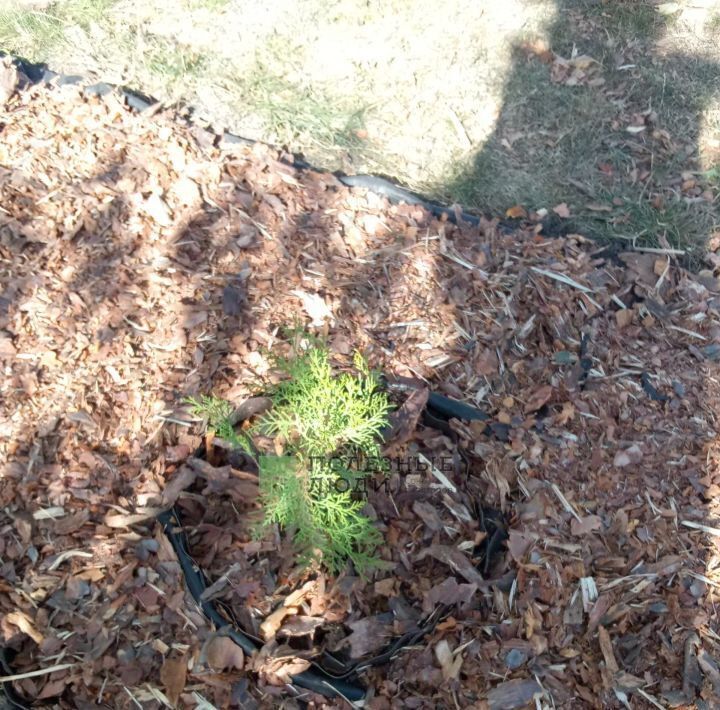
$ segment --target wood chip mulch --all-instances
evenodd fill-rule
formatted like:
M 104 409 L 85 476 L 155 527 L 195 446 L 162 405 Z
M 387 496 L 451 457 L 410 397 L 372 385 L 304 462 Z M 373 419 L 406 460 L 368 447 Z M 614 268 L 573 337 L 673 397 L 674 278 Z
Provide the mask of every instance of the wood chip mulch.
M 283 681 L 327 649 L 354 660 L 371 657 L 442 603 L 452 608 L 432 631 L 384 665 L 361 673 L 370 708 L 717 707 L 720 700 L 719 556 L 720 287 L 710 275 L 689 274 L 664 254 L 608 253 L 579 235 L 550 239 L 532 222 L 509 233 L 489 219 L 476 229 L 439 221 L 417 206 L 391 206 L 381 197 L 345 189 L 331 175 L 293 169 L 266 147 L 215 146 L 204 133 L 161 112 L 149 117 L 132 114 L 115 95 L 87 98 L 75 87 L 27 89 L 10 98 L 0 115 L 0 634 L 17 693 L 55 707 L 347 707 L 308 692 L 296 697 Z M 283 535 L 257 542 L 247 530 L 254 506 L 251 487 L 226 467 L 192 459 L 201 431 L 183 402 L 185 396 L 213 392 L 238 404 L 273 377 L 267 353 L 285 346 L 282 328 L 298 324 L 325 335 L 340 365 L 358 349 L 387 374 L 405 376 L 488 411 L 495 427 L 454 421 L 449 434 L 418 424 L 403 445 L 404 456 L 425 462 L 416 470 L 393 471 L 390 489 L 371 492 L 367 508 L 385 535 L 382 569 L 365 581 L 348 573 L 335 579 L 300 571 Z M 243 628 L 266 642 L 258 657 L 246 658 L 217 634 L 185 591 L 177 560 L 154 517 L 170 497 L 189 514 L 193 556 Z M 510 537 L 484 566 L 482 511 L 501 511 Z M 189 465 L 207 479 L 204 493 L 183 492 L 177 482 Z

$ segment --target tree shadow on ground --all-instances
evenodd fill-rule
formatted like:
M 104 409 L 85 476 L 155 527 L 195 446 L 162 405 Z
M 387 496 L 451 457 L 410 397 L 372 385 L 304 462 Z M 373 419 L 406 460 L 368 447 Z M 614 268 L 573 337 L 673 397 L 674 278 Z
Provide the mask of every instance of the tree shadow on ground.
M 678 16 L 660 14 L 656 6 L 646 2 L 559 0 L 546 28 L 546 42 L 530 38 L 516 49 L 514 66 L 505 85 L 503 104 L 495 131 L 485 145 L 463 165 L 445 187 L 445 193 L 457 201 L 498 215 L 516 204 L 533 211 L 566 203 L 571 216 L 554 220 L 553 230 L 566 233 L 576 231 L 596 238 L 622 238 L 629 246 L 690 248 L 702 244 L 717 227 L 717 184 L 701 173 L 718 162 L 718 155 L 706 150 L 701 157 L 701 132 L 713 129 L 702 122 L 720 99 L 720 66 L 714 45 L 709 40 L 684 53 L 674 33 Z
M 206 619 L 186 600 L 181 574 L 147 510 L 198 440 L 181 423 L 184 396 L 212 391 L 237 402 L 268 376 L 267 351 L 277 344 L 279 328 L 301 318 L 330 334 L 330 346 L 343 363 L 354 348 L 367 352 L 373 364 L 398 374 L 426 376 L 439 391 L 477 403 L 483 400 L 515 433 L 508 445 L 473 428 L 457 427 L 473 463 L 462 482 L 475 497 L 518 513 L 514 531 L 527 534 L 517 561 L 508 554 L 502 564 L 519 572 L 517 588 L 473 597 L 467 616 L 445 629 L 456 649 L 469 643 L 463 671 L 452 687 L 464 705 L 480 700 L 507 671 L 506 652 L 519 650 L 528 657 L 516 677 L 540 677 L 557 702 L 577 702 L 578 687 L 588 705 L 613 698 L 593 628 L 586 628 L 579 580 L 596 576 L 601 588 L 593 613 L 611 636 L 621 671 L 646 675 L 662 662 L 670 669 L 662 690 L 679 685 L 686 628 L 702 623 L 708 588 L 697 585 L 697 574 L 707 572 L 705 550 L 688 550 L 682 561 L 669 554 L 680 518 L 713 525 L 704 435 L 718 414 L 697 383 L 695 355 L 686 350 L 676 362 L 663 362 L 659 341 L 637 343 L 664 313 L 658 301 L 683 275 L 655 275 L 653 262 L 610 278 L 579 242 L 533 239 L 532 231 L 502 236 L 491 222 L 476 230 L 435 221 L 414 206 L 389 207 L 380 197 L 345 193 L 331 176 L 293 170 L 262 148 L 212 158 L 204 174 L 198 154 L 176 149 L 172 124 L 150 128 L 141 120 L 125 127 L 128 148 L 82 179 L 74 169 L 49 190 L 63 207 L 52 213 L 42 169 L 32 178 L 37 200 L 9 181 L 6 205 L 24 209 L 24 223 L 2 226 L 3 280 L 25 279 L 9 299 L 0 326 L 18 348 L 10 383 L 16 439 L 0 489 L 7 514 L 2 573 L 9 592 L 0 597 L 3 612 L 24 611 L 45 636 L 39 643 L 11 624 L 3 626 L 24 670 L 71 657 L 82 666 L 46 680 L 23 679 L 26 694 L 160 706 L 152 692 L 167 654 L 181 656 L 211 633 Z M 424 528 L 411 510 L 424 491 L 388 502 L 388 540 L 404 526 L 413 536 L 380 551 L 401 573 L 400 594 L 418 593 L 413 580 L 447 579 L 448 569 L 414 557 L 446 533 Z M 391 677 L 431 708 L 447 700 L 430 640 L 370 677 L 378 689 Z M 232 523 L 210 513 L 195 537 L 203 565 L 220 579 L 232 554 L 245 555 L 241 516 L 228 502 Z M 589 287 L 606 290 L 607 308 L 597 313 L 592 296 L 555 281 L 548 270 L 566 264 L 587 270 Z M 673 472 L 661 481 L 641 469 L 618 473 L 614 456 L 638 457 L 636 438 L 647 434 L 639 452 Z M 193 687 L 226 700 L 231 684 L 202 675 Z M 611 309 L 609 292 L 624 300 L 632 317 L 621 330 Z M 458 518 L 450 532 L 474 548 L 478 529 Z M 56 395 L 58 382 L 78 387 L 72 413 Z M 48 124 L 54 129 L 72 126 L 69 101 Z M 277 575 L 262 548 L 257 567 L 275 585 Z M 58 519 L 27 520 L 36 510 L 63 506 Z M 44 432 L 37 402 L 45 403 L 57 422 Z M 35 247 L 17 233 L 20 225 L 34 228 L 41 240 Z M 648 396 L 641 369 L 664 397 L 661 403 Z M 581 514 L 592 534 L 567 535 Z M 547 406 L 542 418 L 527 402 L 539 392 Z M 43 126 L 31 131 L 39 153 Z M 87 211 L 86 197 L 108 210 Z M 84 155 L 82 139 L 68 158 Z M 154 140 L 163 160 L 144 146 Z M 40 458 L 32 449 L 50 439 Z M 653 339 L 668 336 L 656 323 Z M 569 496 L 563 508 L 554 490 Z M 71 145 L 64 136 L 55 150 Z
M 0 225 L 2 359 L 12 364 L 3 401 L 1 501 L 8 508 L 1 574 L 11 593 L 0 601 L 4 613 L 26 606 L 17 589 L 39 590 L 32 622 L 46 631 L 40 648 L 18 629 L 8 628 L 3 643 L 19 650 L 17 668 L 51 664 L 59 655 L 82 659 L 84 684 L 100 702 L 158 704 L 141 684 L 157 681 L 165 652 L 174 644 L 191 644 L 210 627 L 201 614 L 183 608 L 184 587 L 178 566 L 154 536 L 156 498 L 179 463 L 200 441 L 189 433 L 185 396 L 215 392 L 237 403 L 264 383 L 269 369 L 267 353 L 277 343 L 279 330 L 297 320 L 304 294 L 325 301 L 345 328 L 344 338 L 330 340 L 335 356 L 346 362 L 354 349 L 364 350 L 376 365 L 399 355 L 415 373 L 427 358 L 440 358 L 461 337 L 452 327 L 456 310 L 435 273 L 439 255 L 423 253 L 417 225 L 398 235 L 374 213 L 386 205 L 377 197 L 374 212 L 363 197 L 350 205 L 332 175 L 305 174 L 302 193 L 292 193 L 299 174 L 260 146 L 249 156 L 247 147 L 209 158 L 172 135 L 173 124 L 131 118 L 108 97 L 105 104 L 39 88 L 52 98 L 26 126 L 37 151 L 10 150 L 3 160 L 14 168 L 2 172 L 5 207 Z M 248 536 L 233 507 L 233 526 L 216 526 L 213 510 L 198 536 L 207 568 L 216 563 L 224 575 L 223 535 Z M 428 348 L 414 355 L 402 318 L 408 312 L 432 311 L 447 318 L 442 329 L 428 335 Z M 18 685 L 28 697 L 66 697 L 79 691 L 80 676 L 61 675 L 48 679 L 23 678 Z M 263 563 L 262 574 L 275 581 L 279 571 Z M 80 620 L 85 624 L 83 633 L 63 634 Z M 315 320 L 311 299 L 301 318 Z M 56 512 L 36 519 L 32 515 L 47 508 Z M 82 565 L 62 563 L 77 556 Z M 133 690 L 127 698 L 120 685 Z

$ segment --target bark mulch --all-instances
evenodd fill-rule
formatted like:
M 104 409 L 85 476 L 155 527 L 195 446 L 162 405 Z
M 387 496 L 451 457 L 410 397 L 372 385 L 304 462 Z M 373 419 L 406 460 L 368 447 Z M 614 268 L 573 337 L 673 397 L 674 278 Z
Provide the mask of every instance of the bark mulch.
M 720 286 L 711 274 L 692 275 L 663 254 L 627 253 L 612 257 L 578 234 L 551 239 L 531 220 L 510 233 L 488 219 L 474 229 L 437 220 L 422 210 L 342 187 L 332 175 L 295 170 L 269 148 L 215 145 L 204 131 L 177 122 L 171 114 L 135 115 L 114 95 L 87 98 L 77 87 L 33 88 L 14 94 L 0 112 L 0 623 L 4 670 L 22 696 L 57 707 L 346 707 L 344 700 L 294 692 L 284 682 L 327 650 L 352 661 L 372 658 L 442 605 L 444 612 L 434 629 L 383 665 L 361 672 L 370 708 L 717 707 L 719 695 L 718 574 Z M 268 353 L 287 347 L 283 328 L 296 325 L 325 335 L 340 367 L 359 349 L 381 370 L 487 410 L 492 423 L 455 421 L 444 432 L 404 415 L 410 424 L 388 484 L 368 493 L 368 511 L 383 532 L 382 567 L 368 580 L 348 572 L 335 579 L 299 568 L 283 535 L 252 539 L 255 485 L 230 465 L 193 458 L 201 433 L 183 401 L 185 396 L 213 392 L 238 405 L 274 377 Z M 213 584 L 209 595 L 231 608 L 240 626 L 265 644 L 249 658 L 214 630 L 186 592 L 177 559 L 154 516 L 172 501 L 184 512 L 194 559 Z M 487 515 L 510 536 L 489 556 Z M 199 489 L 183 490 L 194 476 L 203 481 Z

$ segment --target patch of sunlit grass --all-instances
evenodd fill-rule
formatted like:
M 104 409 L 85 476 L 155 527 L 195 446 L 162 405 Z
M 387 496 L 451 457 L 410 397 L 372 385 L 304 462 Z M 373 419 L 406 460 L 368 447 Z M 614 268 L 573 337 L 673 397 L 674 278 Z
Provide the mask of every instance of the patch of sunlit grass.
M 296 83 L 274 72 L 264 65 L 258 63 L 252 72 L 235 78 L 234 82 L 225 85 L 238 102 L 242 101 L 252 106 L 257 113 L 264 117 L 266 126 L 275 142 L 282 144 L 314 143 L 329 150 L 344 150 L 356 146 L 359 142 L 358 134 L 363 128 L 367 106 L 351 105 L 327 94 L 321 88 Z
M 204 57 L 198 52 L 186 47 L 160 39 L 156 39 L 148 43 L 147 49 L 142 59 L 148 70 L 162 81 L 171 83 L 184 82 L 200 73 L 204 64 Z
M 21 55 L 34 61 L 45 61 L 51 56 L 54 49 L 64 40 L 69 29 L 77 26 L 87 31 L 93 24 L 104 21 L 116 0 L 69 0 L 55 3 L 44 9 L 29 8 L 15 1 L 0 9 L 0 44 L 4 50 Z
M 63 25 L 57 18 L 44 12 L 11 8 L 0 9 L 0 45 L 3 49 L 12 53 L 21 54 L 34 61 L 43 61 L 49 56 L 50 52 L 63 35 Z

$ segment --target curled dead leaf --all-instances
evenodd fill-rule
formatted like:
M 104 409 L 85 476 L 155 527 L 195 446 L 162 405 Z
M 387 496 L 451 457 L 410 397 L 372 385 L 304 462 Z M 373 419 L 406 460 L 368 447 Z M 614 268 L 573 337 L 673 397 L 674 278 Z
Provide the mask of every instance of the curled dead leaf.
M 39 645 L 43 642 L 44 638 L 27 615 L 21 611 L 15 611 L 5 615 L 5 621 L 17 627 L 22 632 L 31 638 Z
M 295 651 L 287 646 L 279 646 L 272 642 L 267 644 L 256 654 L 250 660 L 251 668 L 269 684 L 279 686 L 291 682 L 292 677 L 305 671 L 311 666 L 310 661 L 297 656 Z
M 242 649 L 236 644 L 229 637 L 216 635 L 209 639 L 205 646 L 204 651 L 207 662 L 210 668 L 218 672 L 228 670 L 243 670 L 245 659 Z
M 436 658 L 441 667 L 444 680 L 456 679 L 462 666 L 463 658 L 461 654 L 454 655 L 446 639 L 442 639 L 434 648 Z
M 266 641 L 274 639 L 283 621 L 287 616 L 297 614 L 297 608 L 284 606 L 279 608 L 265 618 L 260 627 L 261 636 Z

